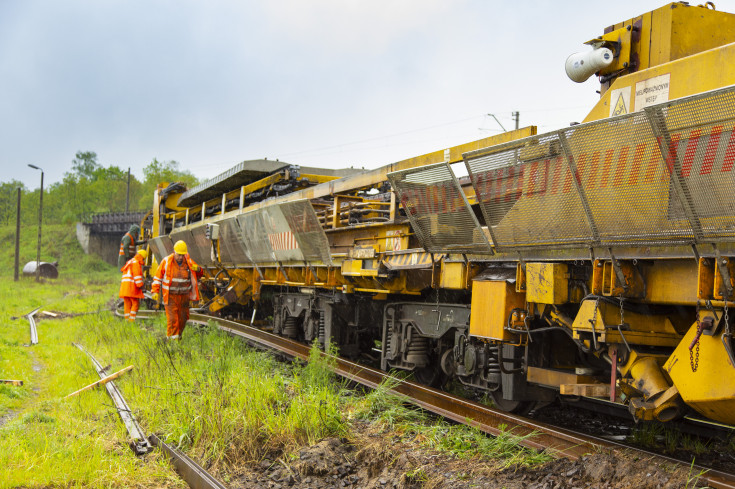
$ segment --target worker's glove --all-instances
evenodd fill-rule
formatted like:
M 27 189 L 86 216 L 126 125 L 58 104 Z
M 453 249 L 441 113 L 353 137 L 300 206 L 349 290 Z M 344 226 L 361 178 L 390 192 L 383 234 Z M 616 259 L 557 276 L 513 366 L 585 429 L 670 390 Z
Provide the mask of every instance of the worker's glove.
M 159 293 L 155 292 L 157 293 L 153 293 L 151 297 L 152 297 L 153 301 L 158 302 L 159 300 Z
M 198 265 L 194 264 L 191 266 L 191 270 L 194 272 L 198 272 L 200 269 L 200 267 Z

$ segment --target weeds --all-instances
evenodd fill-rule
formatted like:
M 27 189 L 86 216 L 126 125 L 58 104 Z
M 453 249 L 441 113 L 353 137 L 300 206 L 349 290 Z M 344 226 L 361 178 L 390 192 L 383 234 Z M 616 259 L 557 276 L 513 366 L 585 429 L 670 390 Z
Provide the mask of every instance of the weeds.
M 700 470 L 698 474 L 693 475 L 692 473 L 694 466 L 694 460 L 692 460 L 687 475 L 686 484 L 684 488 L 689 489 L 691 483 L 693 489 L 696 488 L 700 478 L 708 471 L 706 470 Z
M 165 459 L 153 453 L 142 464 L 127 448 L 127 434 L 103 388 L 94 389 L 66 401 L 63 397 L 98 378 L 87 357 L 70 344 L 78 341 L 113 372 L 131 364 L 136 368 L 116 382 L 144 429 L 181 448 L 218 476 L 226 468 L 264 459 L 288 459 L 295 449 L 327 437 L 355 437 L 350 420 L 379 423 L 384 428 L 461 457 L 476 454 L 514 458 L 528 455 L 513 455 L 513 441 L 499 437 L 498 447 L 491 448 L 492 439 L 475 432 L 433 421 L 423 412 L 388 391 L 396 381 L 390 381 L 361 398 L 345 392 L 344 386 L 331 371 L 335 359 L 312 348 L 308 365 L 278 363 L 272 355 L 248 348 L 243 342 L 212 327 L 187 327 L 182 342 L 166 343 L 164 316 L 131 324 L 103 312 L 120 287 L 118 270 L 78 251 L 54 248 L 51 258 L 62 258 L 61 278 L 54 281 L 0 281 L 0 294 L 8 300 L 0 314 L 0 377 L 24 380 L 24 387 L 0 385 L 0 418 L 9 418 L 0 428 L 0 466 L 5 468 L 0 487 L 86 486 L 91 487 L 158 486 L 181 486 Z M 28 321 L 10 319 L 40 306 L 47 310 L 90 314 L 66 319 L 40 320 L 38 327 L 40 343 L 31 348 L 22 346 L 28 342 Z M 74 231 L 48 226 L 48 238 L 67 244 Z M 425 481 L 426 472 L 418 469 L 407 475 L 413 482 Z M 3 253 L 0 262 L 7 265 L 8 255 Z M 0 270 L 13 270 L 9 264 Z

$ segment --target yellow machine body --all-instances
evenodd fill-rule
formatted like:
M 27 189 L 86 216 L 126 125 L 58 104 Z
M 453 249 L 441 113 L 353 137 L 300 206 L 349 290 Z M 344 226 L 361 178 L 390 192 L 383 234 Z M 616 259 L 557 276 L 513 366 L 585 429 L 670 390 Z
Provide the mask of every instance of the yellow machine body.
M 735 425 L 735 365 L 729 355 L 723 342 L 724 331 L 720 330 L 713 335 L 702 334 L 699 339 L 699 348 L 695 348 L 690 357 L 689 347 L 697 332 L 697 325 L 695 322 L 664 365 L 664 370 L 671 378 L 685 402 L 706 417 L 724 423 Z
M 300 170 L 278 162 L 255 160 L 244 179 L 213 178 L 205 191 L 169 192 L 161 184 L 154 195 L 151 255 L 160 260 L 176 240 L 183 239 L 206 272 L 201 282 L 204 309 L 213 313 L 272 319 L 276 333 L 307 341 L 335 341 L 342 351 L 356 355 L 381 349 L 381 367 L 411 370 L 432 380 L 447 375 L 506 400 L 511 409 L 533 401 L 550 401 L 549 394 L 603 396 L 624 403 L 636 419 L 673 420 L 689 407 L 714 420 L 735 424 L 735 369 L 727 350 L 727 326 L 699 338 L 699 363 L 695 372 L 689 362 L 689 347 L 696 333 L 696 315 L 722 317 L 725 306 L 735 307 L 735 69 L 735 15 L 674 2 L 637 17 L 613 24 L 589 45 L 611 49 L 615 60 L 599 72 L 601 97 L 582 123 L 542 135 L 532 126 L 440 150 L 367 171 Z
M 470 333 L 474 336 L 502 341 L 509 341 L 518 336 L 506 331 L 507 320 L 512 310 L 518 308 L 523 309 L 525 305 L 525 295 L 515 291 L 514 285 L 506 281 L 492 281 L 474 280 L 472 294 L 472 313 L 470 323 Z

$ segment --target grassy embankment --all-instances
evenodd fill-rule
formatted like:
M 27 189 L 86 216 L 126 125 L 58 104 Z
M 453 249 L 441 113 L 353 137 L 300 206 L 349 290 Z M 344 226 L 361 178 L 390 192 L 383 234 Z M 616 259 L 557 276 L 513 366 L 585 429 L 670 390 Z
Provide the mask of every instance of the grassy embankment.
M 145 431 L 158 433 L 164 440 L 178 446 L 224 479 L 241 465 L 264 458 L 288 457 L 296 448 L 330 435 L 354 439 L 352 420 L 367 419 L 400 436 L 425 440 L 426 445 L 458 455 L 490 457 L 504 464 L 534 464 L 546 458 L 520 448 L 513 437 L 488 438 L 468 428 L 433 421 L 379 389 L 364 397 L 354 396 L 327 371 L 323 358 L 304 367 L 279 363 L 268 354 L 251 350 L 240 341 L 211 328 L 188 327 L 182 343 L 166 343 L 163 318 L 130 324 L 112 316 L 106 308 L 119 288 L 119 272 L 113 267 L 82 254 L 71 228 L 46 226 L 42 261 L 60 260 L 60 279 L 35 282 L 31 277 L 12 282 L 13 250 L 0 251 L 0 295 L 5 298 L 0 316 L 0 377 L 24 380 L 24 387 L 0 386 L 0 416 L 7 419 L 0 429 L 0 488 L 56 486 L 104 487 L 151 486 L 184 487 L 162 456 L 155 453 L 139 459 L 127 448 L 127 434 L 103 388 L 66 400 L 64 396 L 99 378 L 87 357 L 70 343 L 80 342 L 113 372 L 132 364 L 136 369 L 116 381 Z M 40 306 L 45 310 L 84 315 L 60 319 L 43 318 L 38 324 L 39 344 L 29 348 L 28 321 L 10 319 Z M 35 228 L 24 230 L 21 266 L 35 257 Z M 12 244 L 14 229 L 0 228 L 0 237 Z

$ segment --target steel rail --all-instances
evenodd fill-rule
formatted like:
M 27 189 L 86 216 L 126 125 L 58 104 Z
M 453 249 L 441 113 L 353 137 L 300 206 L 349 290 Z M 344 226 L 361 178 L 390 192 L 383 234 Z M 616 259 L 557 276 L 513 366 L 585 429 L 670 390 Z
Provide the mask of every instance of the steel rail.
M 188 485 L 193 489 L 228 489 L 224 485 L 212 476 L 194 461 L 183 453 L 159 439 L 154 433 L 149 438 L 150 442 L 155 446 L 159 448 L 168 456 L 177 472 Z
M 555 455 L 576 459 L 597 449 L 597 445 L 592 438 L 548 425 L 495 410 L 483 405 L 419 384 L 398 378 L 379 370 L 352 362 L 339 357 L 332 357 L 336 364 L 335 371 L 338 375 L 374 389 L 387 380 L 391 386 L 390 391 L 427 410 L 457 422 L 474 426 L 484 432 L 496 436 L 504 432 L 508 432 L 521 438 L 519 444 L 532 449 L 544 449 Z M 292 357 L 308 361 L 311 347 L 280 336 L 223 319 L 214 319 L 218 326 L 222 330 L 287 354 Z M 191 313 L 191 319 L 203 321 L 214 320 L 209 316 Z
M 373 389 L 389 378 L 389 391 L 400 396 L 426 410 L 460 423 L 469 425 L 495 437 L 502 433 L 510 433 L 519 437 L 519 444 L 531 449 L 542 450 L 554 456 L 576 460 L 587 454 L 607 450 L 625 450 L 643 456 L 652 457 L 687 468 L 696 473 L 702 473 L 698 480 L 716 489 L 735 489 L 735 475 L 692 464 L 676 459 L 616 442 L 517 416 L 419 384 L 394 377 L 385 372 L 352 362 L 339 357 L 333 357 L 336 364 L 334 373 Z M 213 322 L 222 331 L 241 337 L 253 346 L 275 350 L 288 356 L 307 361 L 310 354 L 310 346 L 240 323 L 197 313 L 190 313 L 190 321 L 203 324 Z M 139 311 L 138 318 L 153 317 L 160 311 L 147 310 Z
M 37 325 L 35 319 L 35 315 L 42 307 L 38 307 L 26 315 L 29 321 L 31 345 L 38 344 L 38 340 Z
M 137 455 L 141 455 L 152 451 L 152 446 L 145 435 L 142 429 L 137 422 L 124 398 L 113 381 L 111 381 L 105 384 L 105 388 L 116 407 L 117 411 L 127 430 L 130 436 L 131 440 L 130 446 Z M 96 358 L 80 344 L 71 343 L 76 347 L 89 356 L 100 378 L 105 378 L 105 369 Z

